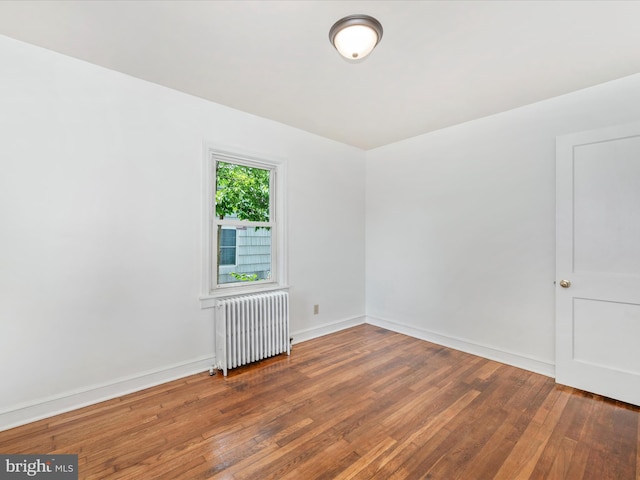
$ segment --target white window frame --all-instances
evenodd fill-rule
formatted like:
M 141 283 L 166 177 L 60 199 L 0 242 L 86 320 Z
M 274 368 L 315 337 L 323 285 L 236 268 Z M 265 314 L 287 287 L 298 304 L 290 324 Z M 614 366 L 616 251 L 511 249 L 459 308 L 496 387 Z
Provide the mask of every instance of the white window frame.
M 286 217 L 286 160 L 243 152 L 236 149 L 223 148 L 210 144 L 205 144 L 203 167 L 203 219 L 202 290 L 200 298 L 202 308 L 213 308 L 216 304 L 216 300 L 222 297 L 288 288 L 287 282 Z M 270 279 L 251 282 L 241 282 L 217 285 L 217 225 L 236 226 L 240 223 L 247 226 L 271 226 L 272 269 Z M 218 161 L 265 169 L 271 171 L 270 222 L 250 222 L 227 219 L 219 220 L 215 213 L 216 165 Z

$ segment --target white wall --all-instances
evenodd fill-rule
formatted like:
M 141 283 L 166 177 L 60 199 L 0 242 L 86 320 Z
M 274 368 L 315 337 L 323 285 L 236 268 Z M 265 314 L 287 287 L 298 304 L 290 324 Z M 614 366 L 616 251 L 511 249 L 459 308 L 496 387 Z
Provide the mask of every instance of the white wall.
M 0 390 L 0 429 L 208 368 L 213 356 L 212 311 L 200 309 L 201 261 L 201 178 L 204 141 L 288 161 L 289 276 L 293 335 L 298 340 L 364 321 L 364 152 L 288 127 L 0 36 Z M 312 316 L 314 303 L 320 303 L 320 315 Z
M 636 75 L 525 107 L 427 134 L 367 152 L 366 252 L 367 288 L 367 317 L 369 322 L 550 375 L 554 374 L 555 178 L 555 136 L 566 133 L 637 121 L 640 117 L 640 76 Z

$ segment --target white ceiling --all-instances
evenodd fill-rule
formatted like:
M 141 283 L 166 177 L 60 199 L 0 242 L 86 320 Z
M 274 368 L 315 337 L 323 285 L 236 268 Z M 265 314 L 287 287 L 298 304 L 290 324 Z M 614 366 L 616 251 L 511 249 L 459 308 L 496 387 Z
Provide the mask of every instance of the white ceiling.
M 369 149 L 614 79 L 640 72 L 640 1 L 158 1 L 47 1 L 0 1 L 0 34 L 12 37 L 273 120 L 364 149 Z M 383 40 L 369 58 L 355 65 L 342 60 L 328 41 L 328 30 L 340 17 L 359 12 L 376 17 L 384 26 Z

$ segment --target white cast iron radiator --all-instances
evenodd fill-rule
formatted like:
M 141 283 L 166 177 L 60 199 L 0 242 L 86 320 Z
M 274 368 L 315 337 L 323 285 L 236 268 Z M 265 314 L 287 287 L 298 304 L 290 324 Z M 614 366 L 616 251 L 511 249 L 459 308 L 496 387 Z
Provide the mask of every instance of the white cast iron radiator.
M 229 369 L 283 353 L 290 354 L 289 324 L 289 309 L 288 292 L 284 291 L 271 292 L 233 297 L 219 300 L 215 313 L 215 332 L 216 366 L 226 376 Z

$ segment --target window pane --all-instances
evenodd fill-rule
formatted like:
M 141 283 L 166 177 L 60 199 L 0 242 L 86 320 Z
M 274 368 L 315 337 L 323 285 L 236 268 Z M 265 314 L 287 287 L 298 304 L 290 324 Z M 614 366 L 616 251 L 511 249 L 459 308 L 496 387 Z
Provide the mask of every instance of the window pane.
M 226 265 L 221 262 L 218 268 L 218 284 L 223 284 L 264 280 L 270 279 L 272 269 L 271 246 L 272 237 L 271 233 L 271 229 L 262 227 L 255 228 L 253 227 L 242 228 L 238 227 L 236 231 L 235 264 L 230 264 Z M 225 251 L 228 247 L 221 247 L 220 260 L 225 253 Z
M 218 161 L 216 165 L 216 216 L 220 219 L 236 218 L 240 220 L 263 222 L 270 221 L 270 170 Z

